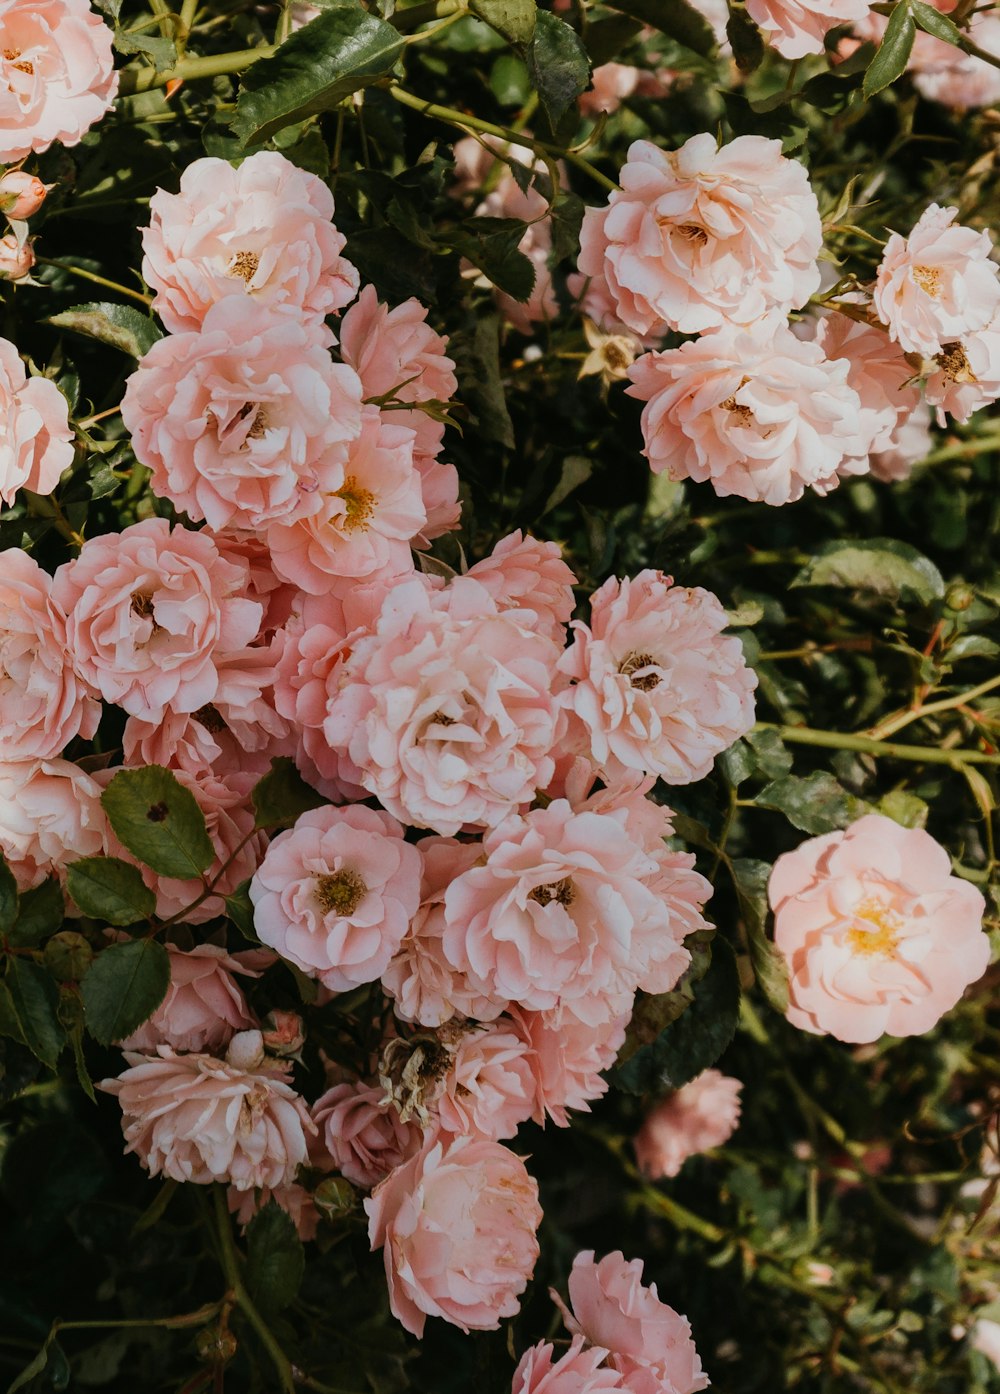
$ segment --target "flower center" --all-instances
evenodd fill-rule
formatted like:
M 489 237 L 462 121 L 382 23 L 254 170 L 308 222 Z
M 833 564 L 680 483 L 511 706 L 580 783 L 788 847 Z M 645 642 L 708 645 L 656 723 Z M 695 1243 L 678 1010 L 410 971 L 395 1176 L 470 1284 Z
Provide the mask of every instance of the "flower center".
M 324 912 L 333 913 L 340 917 L 347 917 L 355 912 L 369 889 L 360 875 L 348 869 L 343 869 L 336 873 L 316 877 L 316 897 Z
M 694 224 L 682 224 L 677 227 L 677 233 L 687 241 L 699 246 L 707 245 L 709 238 L 707 233 L 701 226 Z
M 158 628 L 155 618 L 152 597 L 149 593 L 137 590 L 131 594 L 131 610 L 137 617 L 152 620 L 154 628 Z
M 21 49 L 5 49 L 2 51 L 4 59 L 11 63 L 14 68 L 29 75 L 34 75 L 34 66 L 32 62 L 28 60 L 21 62 L 16 61 L 21 55 Z
M 238 251 L 233 257 L 227 269 L 228 274 L 241 278 L 245 283 L 249 283 L 257 272 L 260 260 L 258 254 L 250 251 Z
M 360 487 L 356 478 L 350 475 L 345 480 L 344 486 L 332 496 L 342 499 L 345 505 L 346 513 L 340 521 L 345 531 L 353 532 L 359 529 L 365 529 L 373 515 L 377 497 L 371 492 Z
M 923 265 L 915 265 L 912 270 L 913 279 L 920 288 L 933 299 L 940 299 L 941 287 L 941 277 L 940 272 L 937 268 Z
M 868 957 L 891 958 L 895 952 L 899 941 L 899 933 L 903 927 L 902 918 L 875 899 L 870 898 L 860 902 L 855 908 L 855 925 L 848 931 L 847 938 L 853 952 Z
M 941 368 L 949 381 L 955 383 L 974 383 L 978 381 L 969 364 L 964 350 L 961 343 L 956 342 L 944 345 L 941 352 L 935 356 L 935 361 Z
M 658 674 L 641 670 L 657 666 L 655 658 L 651 655 L 646 653 L 630 653 L 619 667 L 619 673 L 629 678 L 632 687 L 644 691 L 650 691 L 657 687 L 661 680 Z
M 228 729 L 227 724 L 215 706 L 211 704 L 206 704 L 193 713 L 193 718 L 207 730 L 211 733 L 218 733 Z
M 554 901 L 564 906 L 569 906 L 574 902 L 576 894 L 575 888 L 571 879 L 566 877 L 558 881 L 537 886 L 530 892 L 529 899 L 533 900 L 543 906 L 547 906 Z
M 269 425 L 268 415 L 264 407 L 258 403 L 247 402 L 240 409 L 237 415 L 237 421 L 244 420 L 253 413 L 253 419 L 247 433 L 247 438 L 259 439 L 263 437 Z

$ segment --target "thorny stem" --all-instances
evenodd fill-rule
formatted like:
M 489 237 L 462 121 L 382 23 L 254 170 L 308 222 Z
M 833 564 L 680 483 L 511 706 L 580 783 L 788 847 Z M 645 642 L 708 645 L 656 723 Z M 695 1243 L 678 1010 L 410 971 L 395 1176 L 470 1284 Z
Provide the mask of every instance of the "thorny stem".
M 227 1207 L 224 1188 L 217 1183 L 213 1188 L 213 1199 L 221 1265 L 228 1284 L 236 1302 L 267 1352 L 276 1371 L 282 1394 L 295 1394 L 295 1383 L 291 1366 L 284 1352 L 254 1304 L 243 1283 L 237 1250 L 233 1239 L 231 1218 Z
M 776 731 L 783 741 L 825 748 L 850 750 L 886 758 L 934 764 L 944 764 L 957 769 L 963 764 L 976 764 L 1000 766 L 1000 755 L 976 751 L 952 750 L 932 746 L 890 743 L 864 735 L 823 730 L 808 727 L 759 722 L 754 729 Z
M 871 729 L 870 734 L 873 739 L 881 739 L 924 717 L 953 709 L 960 709 L 969 702 L 995 689 L 1000 686 L 1000 675 L 980 684 L 973 688 L 949 698 L 907 709 L 888 718 Z
M 193 80 L 241 72 L 261 59 L 274 55 L 276 45 L 262 45 L 255 48 L 220 54 L 184 59 L 168 70 L 158 71 L 153 68 L 125 68 L 120 73 L 119 96 L 127 96 L 164 87 L 178 81 Z
M 65 540 L 78 549 L 84 546 L 84 538 L 69 523 L 54 496 L 42 496 L 24 489 L 24 497 L 29 511 L 33 516 L 51 521 L 53 527 Z

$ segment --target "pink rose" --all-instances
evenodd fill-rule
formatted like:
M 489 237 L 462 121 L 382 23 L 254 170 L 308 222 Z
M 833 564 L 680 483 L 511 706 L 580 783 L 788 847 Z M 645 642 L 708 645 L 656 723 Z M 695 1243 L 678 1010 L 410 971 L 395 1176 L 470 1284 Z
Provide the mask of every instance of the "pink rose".
M 66 617 L 52 596 L 52 580 L 31 556 L 17 547 L 0 552 L 0 748 L 5 762 L 57 757 L 76 735 L 88 740 L 95 734 L 101 709 L 77 675 L 66 642 Z
M 53 381 L 39 376 L 27 377 L 25 368 L 14 344 L 0 337 L 0 423 L 3 427 L 0 442 L 0 501 L 11 504 L 17 491 L 23 487 L 43 495 L 52 494 L 62 473 L 73 461 L 73 434 L 68 422 L 68 403 Z
M 333 224 L 334 199 L 325 183 L 276 152 L 260 151 L 236 166 L 220 158 L 201 158 L 185 167 L 177 195 L 159 189 L 150 201 L 150 226 L 142 230 L 144 279 L 156 293 L 152 305 L 172 334 L 199 329 L 212 305 L 229 296 L 248 296 L 256 309 L 285 309 L 300 318 L 318 321 L 349 303 L 358 291 L 358 271 L 341 255 L 346 240 Z
M 36 258 L 30 243 L 21 241 L 13 232 L 0 238 L 0 278 L 14 282 L 27 278 L 35 265 Z
M 825 495 L 838 485 L 841 475 L 866 473 L 871 439 L 866 435 L 859 395 L 848 383 L 850 364 L 845 358 L 828 359 L 817 343 L 800 341 L 784 324 L 764 321 L 750 332 L 727 327 L 667 351 L 643 355 L 631 368 L 629 394 L 647 403 L 641 416 L 645 453 L 655 474 L 666 472 L 670 478 L 710 482 L 717 494 L 778 505 L 798 500 L 808 486 Z
M 925 392 L 928 403 L 937 408 L 939 423 L 944 424 L 944 413 L 949 413 L 957 422 L 966 422 L 975 411 L 994 402 L 1000 395 L 1000 313 L 986 328 L 968 333 L 959 341 L 945 344 L 934 356 L 925 382 Z
M 589 116 L 595 116 L 601 113 L 613 114 L 623 102 L 636 93 L 643 75 L 642 70 L 634 66 L 615 62 L 608 62 L 594 67 L 591 77 L 591 87 L 578 98 L 580 111 Z
M 323 807 L 301 815 L 293 827 L 275 837 L 250 884 L 255 927 L 261 940 L 332 991 L 343 991 L 378 979 L 399 947 L 419 903 L 420 857 L 415 848 L 403 840 L 403 829 L 390 815 L 359 804 L 343 808 Z
M 792 0 L 747 0 L 747 12 L 760 28 L 766 41 L 786 59 L 797 60 L 808 54 L 822 54 L 824 50 L 824 37 L 831 29 L 860 21 L 870 13 L 870 0 Z
M 906 1036 L 928 1032 L 986 970 L 990 955 L 989 941 L 981 931 L 985 902 L 978 888 L 952 875 L 949 855 L 926 831 L 902 827 L 890 819 L 873 813 L 857 820 L 848 829 L 813 838 L 778 859 L 770 876 L 769 897 L 775 916 L 775 944 L 787 961 L 790 977 L 789 1021 L 800 1029 L 854 1043 L 874 1042 L 884 1034 Z
M 168 944 L 170 963 L 170 984 L 165 998 L 148 1020 L 120 1044 L 127 1051 L 152 1053 L 161 1045 L 169 1046 L 176 1052 L 222 1052 L 235 1033 L 256 1027 L 257 1022 L 232 974 L 258 975 L 223 949 L 210 944 L 200 944 L 187 952 Z
M 474 564 L 467 573 L 488 591 L 500 612 L 516 608 L 525 619 L 528 614 L 535 614 L 533 629 L 548 636 L 560 646 L 565 645 L 567 624 L 575 606 L 574 588 L 577 578 L 562 559 L 560 547 L 556 543 L 540 541 L 517 530 L 496 543 L 489 556 Z
M 553 769 L 549 753 L 557 737 L 560 717 L 552 691 L 559 651 L 549 638 L 534 632 L 515 609 L 501 613 L 485 588 L 466 576 L 434 595 L 419 580 L 399 585 L 383 606 L 374 634 L 358 639 L 341 677 L 341 692 L 332 705 L 323 730 L 330 745 L 344 752 L 361 772 L 361 783 L 401 820 L 451 836 L 468 825 L 493 825 L 547 784 Z
M 322 508 L 323 493 L 344 486 L 343 445 L 359 436 L 361 420 L 361 386 L 352 368 L 332 362 L 320 328 L 291 314 L 261 310 L 249 296 L 227 296 L 209 310 L 200 331 L 172 334 L 154 344 L 128 381 L 121 411 L 138 459 L 152 470 L 152 487 L 195 521 L 206 520 L 212 529 L 231 527 L 258 529 L 275 520 L 301 518 Z
M 631 580 L 611 578 L 591 597 L 591 624 L 573 621 L 574 641 L 560 662 L 560 669 L 574 682 L 561 699 L 587 729 L 593 761 L 613 774 L 634 770 L 657 775 L 672 784 L 687 784 L 707 776 L 715 759 L 753 726 L 756 675 L 748 668 L 739 639 L 722 635 L 729 620 L 718 598 L 701 588 L 677 588 L 660 572 L 645 570 Z
M 572 1333 L 582 1335 L 587 1342 L 610 1352 L 607 1362 L 624 1376 L 624 1387 L 640 1394 L 656 1394 L 668 1390 L 673 1394 L 693 1394 L 709 1386 L 686 1318 L 659 1300 L 655 1284 L 642 1284 L 643 1262 L 637 1259 L 627 1262 L 619 1251 L 596 1262 L 593 1251 L 577 1254 L 568 1283 L 573 1316 L 566 1315 Z
M 314 1164 L 333 1168 L 356 1186 L 371 1189 L 415 1154 L 423 1144 L 423 1131 L 415 1121 L 403 1122 L 396 1108 L 385 1100 L 383 1090 L 360 1083 L 342 1083 L 327 1090 L 312 1107 L 312 1115 L 320 1136 L 313 1155 Z
M 454 1135 L 469 1134 L 498 1141 L 513 1137 L 520 1125 L 533 1115 L 535 1103 L 535 1089 L 530 1047 L 509 1019 L 501 1018 L 490 1025 L 456 1023 L 443 1027 L 439 1035 L 451 1052 L 451 1063 L 442 1080 L 442 1090 L 436 1101 L 436 1113 L 442 1131 Z
M 20 763 L 0 763 L 0 847 L 21 892 L 35 887 L 53 873 L 64 881 L 66 864 L 80 858 L 97 855 L 104 850 L 105 819 L 100 802 L 100 788 L 93 778 L 74 764 L 59 758 Z
M 688 334 L 730 323 L 749 324 L 773 309 L 783 313 L 804 304 L 820 285 L 817 257 L 823 243 L 817 202 L 803 165 L 782 155 L 780 141 L 743 135 L 720 147 L 708 133 L 692 137 L 676 151 L 664 152 L 645 140 L 632 143 L 620 174 L 621 190 L 611 194 L 607 206 L 587 209 L 581 231 L 580 272 L 605 279 L 616 302 L 617 317 L 638 334 L 648 334 L 663 324 Z
M 220 687 L 220 669 L 225 659 L 246 648 L 258 634 L 263 606 L 244 597 L 246 570 L 223 560 L 209 534 L 171 526 L 164 518 L 151 518 L 127 527 L 119 534 L 97 535 L 86 542 L 77 558 L 59 568 L 52 593 L 67 615 L 67 642 L 80 676 L 106 699 L 149 722 L 161 718 L 166 709 L 193 712 L 216 700 Z
M 933 449 L 933 441 L 930 430 L 930 412 L 927 404 L 922 402 L 910 415 L 901 419 L 883 450 L 873 453 L 870 463 L 872 477 L 884 482 L 894 482 L 908 478 L 915 464 L 921 462 Z
M 179 1056 L 168 1046 L 159 1046 L 155 1057 L 126 1052 L 127 1067 L 119 1077 L 102 1081 L 98 1087 L 119 1097 L 127 1152 L 134 1152 L 148 1173 L 195 1184 L 228 1183 L 240 1192 L 265 1187 L 276 1189 L 292 1184 L 298 1167 L 308 1161 L 308 1139 L 316 1131 L 305 1104 L 288 1082 L 288 1069 L 269 1061 L 264 1063 L 259 1032 L 250 1031 L 234 1036 L 225 1061 L 198 1052 Z
M 876 453 L 888 449 L 898 424 L 911 415 L 920 403 L 920 388 L 913 382 L 915 370 L 898 347 L 882 329 L 856 321 L 841 312 L 822 316 L 819 322 L 816 341 L 829 359 L 845 359 L 849 365 L 847 384 L 857 392 L 861 405 L 861 435 L 871 440 L 871 450 Z
M 627 1389 L 620 1372 L 604 1363 L 608 1352 L 600 1347 L 586 1345 L 582 1337 L 576 1336 L 569 1348 L 556 1359 L 553 1345 L 543 1342 L 529 1348 L 522 1357 L 515 1372 L 512 1385 L 512 1394 L 610 1394 Z
M 383 1247 L 391 1310 L 409 1332 L 421 1337 L 427 1315 L 438 1316 L 465 1331 L 498 1329 L 501 1320 L 514 1315 L 540 1252 L 535 1232 L 542 1218 L 536 1184 L 516 1155 L 498 1143 L 467 1137 L 430 1140 L 420 1152 L 389 1175 L 365 1202 L 372 1249 Z
M 907 239 L 894 232 L 887 241 L 873 291 L 873 308 L 903 350 L 933 357 L 947 344 L 963 338 L 966 334 L 986 328 L 1000 310 L 1000 277 L 991 258 L 992 242 L 989 233 L 954 224 L 959 210 L 931 204 L 923 213 Z
M 529 1012 L 517 1007 L 510 1007 L 510 1015 L 530 1049 L 528 1060 L 534 1075 L 534 1121 L 542 1126 L 548 1117 L 559 1127 L 570 1127 L 569 1109 L 590 1113 L 590 1103 L 607 1093 L 608 1086 L 602 1075 L 614 1062 L 623 1043 L 632 1008 L 631 995 L 625 995 L 619 1009 L 597 1025 L 588 1025 L 568 1013 Z
M 9 220 L 26 220 L 39 211 L 52 185 L 46 185 L 37 177 L 22 169 L 12 169 L 6 171 L 0 178 L 0 209 Z
M 307 1242 L 315 1238 L 319 1223 L 320 1216 L 312 1196 L 303 1186 L 293 1183 L 273 1189 L 266 1187 L 255 1190 L 240 1190 L 231 1186 L 227 1192 L 227 1204 L 237 1221 L 244 1229 L 256 1215 L 272 1201 L 292 1219 L 299 1238 Z
M 392 420 L 396 413 L 382 413 L 374 406 L 363 407 L 360 436 L 344 449 L 342 483 L 338 489 L 321 491 L 319 509 L 297 520 L 279 519 L 269 525 L 266 535 L 276 573 L 314 595 L 328 594 L 333 577 L 369 577 L 380 572 L 400 573 L 412 566 L 410 546 L 426 523 L 420 475 L 414 466 L 414 431 Z
M 739 1121 L 741 1082 L 710 1068 L 656 1106 L 646 1118 L 634 1141 L 636 1157 L 642 1172 L 652 1180 L 677 1176 L 686 1160 L 711 1148 L 722 1146 L 733 1133 Z
M 113 67 L 111 30 L 91 8 L 87 0 L 0 0 L 0 162 L 13 163 L 33 152 L 45 152 L 56 140 L 67 146 L 77 145 L 87 131 L 111 108 L 118 89 L 118 76 Z

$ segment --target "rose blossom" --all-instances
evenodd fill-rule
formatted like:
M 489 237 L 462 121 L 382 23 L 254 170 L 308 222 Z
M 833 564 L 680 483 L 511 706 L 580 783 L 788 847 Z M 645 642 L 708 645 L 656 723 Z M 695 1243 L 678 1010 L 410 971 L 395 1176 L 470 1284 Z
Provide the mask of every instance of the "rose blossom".
M 636 93 L 643 75 L 641 70 L 635 66 L 614 62 L 606 62 L 595 67 L 591 75 L 591 87 L 579 97 L 578 102 L 581 112 L 589 116 L 596 116 L 601 113 L 614 113 L 624 100 Z
M 250 885 L 256 931 L 263 942 L 332 991 L 343 991 L 378 978 L 400 945 L 419 902 L 420 858 L 415 848 L 403 841 L 403 829 L 390 815 L 358 804 L 342 808 L 324 807 L 302 814 L 293 827 L 274 838 Z
M 67 402 L 54 382 L 41 376 L 27 377 L 26 370 L 14 344 L 0 337 L 0 440 L 0 501 L 11 504 L 18 489 L 25 488 L 42 495 L 51 495 L 63 472 L 73 461 L 73 433 L 69 426 Z
M 231 527 L 258 529 L 275 520 L 299 518 L 322 508 L 322 492 L 344 486 L 342 446 L 359 436 L 361 417 L 361 387 L 352 368 L 332 362 L 320 328 L 293 315 L 261 310 L 248 296 L 229 296 L 210 309 L 199 331 L 171 334 L 152 346 L 128 381 L 121 411 L 138 459 L 152 470 L 151 487 L 196 521 L 204 519 L 212 529 Z
M 608 1363 L 623 1374 L 625 1387 L 639 1394 L 656 1394 L 668 1390 L 673 1394 L 693 1394 L 709 1386 L 686 1318 L 659 1300 L 655 1284 L 642 1284 L 643 1264 L 639 1259 L 626 1262 L 620 1250 L 596 1262 L 593 1251 L 578 1253 L 568 1281 L 572 1315 L 565 1313 L 571 1333 L 582 1335 L 588 1343 L 609 1350 Z
M 884 1034 L 903 1036 L 925 1033 L 957 1003 L 966 987 L 983 975 L 990 958 L 989 940 L 982 932 L 984 897 L 973 885 L 952 875 L 949 855 L 926 831 L 904 828 L 883 815 L 871 814 L 858 819 L 848 829 L 809 839 L 777 860 L 770 877 L 769 896 L 775 915 L 775 944 L 788 963 L 790 978 L 789 1020 L 800 1029 L 854 1043 L 874 1042 Z
M 75 672 L 66 642 L 66 617 L 52 597 L 52 580 L 31 556 L 17 547 L 0 552 L 0 748 L 5 762 L 56 757 L 77 734 L 89 740 L 96 730 L 101 710 Z
M 349 304 L 358 290 L 358 271 L 341 255 L 346 240 L 333 224 L 334 199 L 327 185 L 277 152 L 259 151 L 236 167 L 220 158 L 198 158 L 184 169 L 177 195 L 159 188 L 150 201 L 150 225 L 142 230 L 144 280 L 156 293 L 152 306 L 172 333 L 199 329 L 212 305 L 229 295 L 248 296 L 257 309 L 281 309 L 317 321 Z
M 511 1018 L 530 1049 L 528 1061 L 534 1075 L 534 1121 L 542 1126 L 548 1117 L 559 1127 L 570 1127 L 569 1109 L 590 1113 L 590 1103 L 607 1093 L 608 1086 L 602 1075 L 614 1062 L 623 1043 L 632 1007 L 631 996 L 627 994 L 607 1020 L 593 1026 L 580 1021 L 568 1013 L 529 1012 L 515 1006 L 509 1009 Z
M 824 495 L 837 486 L 841 475 L 866 473 L 871 439 L 866 435 L 859 395 L 847 382 L 852 365 L 845 359 L 828 359 L 818 344 L 800 340 L 784 325 L 765 321 L 749 331 L 726 327 L 664 352 L 646 354 L 631 366 L 629 394 L 646 403 L 641 420 L 646 455 L 655 474 L 666 472 L 670 478 L 710 482 L 720 498 L 732 495 L 776 505 L 796 501 L 809 486 Z
M 588 731 L 592 758 L 602 767 L 618 774 L 624 769 L 658 775 L 669 783 L 687 784 L 707 776 L 715 759 L 753 725 L 756 676 L 747 665 L 739 639 L 722 635 L 728 619 L 718 598 L 701 588 L 673 588 L 672 579 L 648 568 L 631 579 L 610 578 L 591 598 L 591 622 L 573 621 L 574 641 L 558 666 L 574 682 L 562 699 Z
M 240 1192 L 262 1187 L 276 1189 L 291 1184 L 299 1166 L 308 1162 L 308 1139 L 316 1131 L 305 1104 L 288 1082 L 288 1069 L 263 1059 L 259 1032 L 247 1031 L 233 1037 L 225 1060 L 201 1053 L 178 1055 L 168 1046 L 158 1046 L 156 1057 L 126 1052 L 128 1066 L 118 1078 L 101 1081 L 100 1088 L 119 1097 L 127 1152 L 133 1152 L 152 1176 L 162 1175 L 176 1181 L 203 1184 L 227 1182 Z
M 10 220 L 26 220 L 39 211 L 52 185 L 46 185 L 37 177 L 21 169 L 10 169 L 0 176 L 0 210 Z
M 598 1346 L 586 1346 L 582 1337 L 576 1336 L 569 1347 L 556 1360 L 554 1346 L 543 1341 L 525 1351 L 514 1374 L 511 1394 L 612 1394 L 627 1388 L 619 1371 L 603 1363 L 609 1352 Z
M 808 54 L 822 54 L 824 50 L 824 37 L 831 29 L 863 20 L 869 14 L 871 0 L 807 0 L 748 0 L 747 12 L 761 30 L 765 40 L 786 59 L 797 60 Z
M 465 1331 L 498 1329 L 501 1320 L 514 1315 L 540 1252 L 535 1232 L 542 1218 L 536 1182 L 528 1174 L 521 1159 L 499 1143 L 468 1137 L 431 1139 L 420 1152 L 389 1175 L 365 1202 L 372 1249 L 383 1247 L 391 1310 L 409 1332 L 421 1337 L 427 1315 L 438 1316 Z
M 266 1187 L 255 1190 L 239 1190 L 231 1186 L 227 1192 L 227 1206 L 244 1230 L 253 1218 L 272 1201 L 292 1219 L 299 1238 L 307 1242 L 315 1238 L 319 1223 L 320 1216 L 312 1196 L 303 1186 L 294 1183 L 273 1189 Z
M 222 1052 L 235 1033 L 256 1027 L 257 1023 L 233 974 L 258 975 L 223 949 L 211 944 L 201 944 L 186 952 L 169 943 L 166 947 L 170 960 L 170 982 L 166 996 L 148 1020 L 120 1044 L 123 1050 L 152 1053 L 161 1045 L 169 1046 L 176 1052 Z
M 995 105 L 1000 98 L 1000 73 L 994 65 L 923 32 L 917 32 L 908 67 L 916 89 L 926 99 L 936 101 L 954 110 L 962 111 Z M 1000 55 L 1000 19 L 994 10 L 972 11 L 966 32 L 968 39 L 981 49 L 995 56 Z
M 646 1118 L 634 1141 L 636 1157 L 643 1174 L 654 1180 L 677 1176 L 687 1158 L 726 1143 L 739 1122 L 741 1082 L 714 1069 L 709 1069 L 656 1106 Z
M 933 358 L 925 384 L 927 403 L 938 408 L 938 420 L 942 424 L 946 412 L 959 422 L 965 422 L 976 411 L 1000 398 L 1000 313 L 984 330 L 970 332 L 957 342 L 945 344 Z
M 895 482 L 908 478 L 914 466 L 925 458 L 933 449 L 933 440 L 930 430 L 930 409 L 924 401 L 910 415 L 901 419 L 883 450 L 873 453 L 870 462 L 872 476 L 883 482 Z
M 111 108 L 118 90 L 118 75 L 113 66 L 111 30 L 93 10 L 87 0 L 0 0 L 0 163 L 13 163 L 33 152 L 45 152 L 56 140 L 69 147 L 78 144 L 87 130 Z
M 984 329 L 1000 310 L 1000 278 L 991 258 L 992 242 L 989 233 L 954 224 L 958 209 L 931 204 L 923 213 L 907 238 L 893 232 L 889 238 L 877 273 L 872 298 L 875 311 L 888 328 L 890 335 L 906 351 L 933 357 L 946 344 L 960 339 L 970 332 Z
M 488 591 L 501 612 L 511 609 L 535 616 L 533 628 L 562 646 L 566 638 L 565 629 L 575 606 L 574 587 L 577 578 L 563 560 L 559 546 L 552 542 L 542 542 L 517 530 L 496 543 L 489 555 L 469 568 L 467 573 Z
M 382 1090 L 365 1084 L 344 1082 L 329 1089 L 312 1106 L 312 1117 L 318 1129 L 319 1139 L 312 1153 L 315 1165 L 331 1166 L 354 1185 L 370 1189 L 415 1154 L 423 1144 L 423 1131 L 417 1123 L 410 1121 L 404 1123 L 395 1107 L 385 1101 Z
M 874 453 L 889 448 L 897 425 L 912 414 L 921 401 L 919 387 L 914 383 L 915 369 L 883 329 L 861 323 L 840 312 L 821 317 L 818 327 L 816 340 L 829 360 L 844 359 L 850 365 L 846 384 L 857 392 L 861 405 L 861 434 L 871 440 L 871 449 Z
M 342 484 L 335 490 L 322 489 L 319 509 L 296 521 L 280 519 L 269 525 L 266 535 L 276 573 L 313 594 L 324 595 L 329 591 L 332 577 L 366 577 L 381 571 L 401 572 L 412 565 L 410 545 L 426 523 L 420 476 L 414 465 L 414 432 L 372 406 L 362 408 L 360 437 L 345 448 Z
M 551 640 L 533 631 L 518 610 L 501 612 L 483 585 L 461 576 L 436 595 L 416 580 L 398 585 L 383 607 L 374 633 L 357 641 L 341 676 L 341 689 L 323 728 L 330 745 L 345 752 L 361 772 L 361 783 L 401 820 L 451 836 L 467 825 L 495 825 L 514 807 L 528 803 L 552 775 L 551 751 L 561 720 L 552 691 L 559 650 Z
M 219 663 L 244 648 L 258 635 L 262 605 L 242 598 L 247 579 L 243 568 L 223 560 L 209 534 L 171 526 L 164 518 L 150 518 L 125 528 L 121 533 L 96 536 L 86 541 L 78 557 L 58 568 L 52 594 L 67 615 L 67 643 L 81 677 L 106 699 L 149 722 L 159 719 L 168 707 L 176 711 L 195 711 L 216 699 L 220 686 Z
M 35 254 L 30 243 L 20 241 L 13 232 L 0 238 L 0 279 L 6 279 L 15 282 L 27 278 L 36 262 Z
M 103 850 L 105 821 L 100 802 L 100 788 L 93 778 L 74 764 L 61 758 L 19 763 L 0 763 L 0 847 L 21 892 L 37 886 L 53 871 L 63 880 L 67 863 L 97 854 Z
M 436 1100 L 436 1115 L 443 1131 L 455 1135 L 470 1134 L 498 1141 L 513 1137 L 519 1126 L 533 1115 L 536 1093 L 529 1046 L 510 1020 L 502 1018 L 486 1026 L 455 1023 L 444 1027 L 439 1034 L 451 1051 L 451 1063 L 442 1080 L 442 1091 Z
M 749 324 L 774 308 L 782 312 L 802 306 L 820 285 L 817 256 L 823 243 L 818 205 L 803 165 L 782 155 L 780 141 L 743 135 L 720 147 L 708 133 L 693 137 L 675 151 L 664 152 L 645 140 L 632 143 L 620 174 L 621 189 L 612 193 L 606 206 L 587 208 L 582 225 L 579 270 L 589 276 L 604 277 L 616 301 L 618 317 L 637 334 L 649 334 L 662 322 L 684 333 L 694 333 L 728 323 Z

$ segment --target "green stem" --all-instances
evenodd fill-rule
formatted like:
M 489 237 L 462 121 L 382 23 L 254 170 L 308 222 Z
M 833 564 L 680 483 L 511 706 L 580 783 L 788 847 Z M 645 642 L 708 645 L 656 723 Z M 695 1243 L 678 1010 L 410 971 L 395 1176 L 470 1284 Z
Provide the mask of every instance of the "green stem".
M 178 32 L 176 36 L 176 46 L 179 57 L 183 57 L 189 36 L 196 21 L 199 0 L 183 0 L 180 15 L 180 20 Z
M 1000 766 L 1000 756 L 977 751 L 951 750 L 928 746 L 891 743 L 861 735 L 764 722 L 759 722 L 754 729 L 776 731 L 783 741 L 817 747 L 854 751 L 879 757 L 933 764 L 944 764 L 956 769 L 963 764 L 976 764 Z
M 262 45 L 255 48 L 215 55 L 184 59 L 168 70 L 158 71 L 152 68 L 127 67 L 120 72 L 119 96 L 127 96 L 146 91 L 164 87 L 175 81 L 188 81 L 241 72 L 261 59 L 272 56 L 275 51 L 275 45 Z
M 221 1261 L 226 1280 L 237 1303 L 267 1352 L 276 1371 L 282 1394 L 295 1394 L 295 1385 L 290 1362 L 250 1297 L 242 1281 L 238 1255 L 233 1238 L 231 1218 L 227 1207 L 224 1187 L 216 1183 L 213 1187 L 213 1199 Z
M 1000 446 L 1000 434 L 986 434 L 944 446 L 930 453 L 919 462 L 921 466 L 945 462 L 949 460 L 969 457 L 997 450 Z
M 152 302 L 152 297 L 131 289 L 85 269 L 54 259 L 39 256 L 36 259 L 38 263 L 55 267 L 79 278 L 86 279 L 107 289 L 113 290 L 134 300 L 148 308 Z
M 960 707 L 1000 686 L 1000 675 L 980 684 L 973 688 L 948 698 L 918 707 L 888 718 L 871 730 L 872 738 L 881 739 L 924 717 Z
M 443 18 L 465 9 L 464 0 L 426 0 L 426 3 L 421 3 L 395 12 L 390 22 L 399 32 L 409 32 L 430 21 Z
M 39 495 L 24 489 L 23 494 L 29 512 L 35 517 L 51 521 L 53 527 L 65 540 L 78 549 L 84 546 L 84 538 L 72 528 L 54 497 Z

